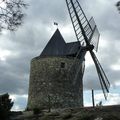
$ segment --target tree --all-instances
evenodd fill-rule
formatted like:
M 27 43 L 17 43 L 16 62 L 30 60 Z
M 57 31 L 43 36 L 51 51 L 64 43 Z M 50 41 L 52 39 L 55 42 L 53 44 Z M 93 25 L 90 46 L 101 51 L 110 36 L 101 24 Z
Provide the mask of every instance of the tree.
M 120 2 L 119 0 L 116 4 L 116 6 L 119 12 L 120 12 Z
M 0 31 L 4 30 L 2 29 L 6 29 L 12 31 L 18 30 L 16 29 L 23 23 L 23 19 L 25 14 L 23 13 L 23 9 L 27 7 L 27 3 L 26 5 L 23 0 L 0 0 Z
M 9 97 L 8 92 L 7 94 L 1 95 L 0 96 L 0 119 L 4 120 L 8 119 L 10 115 L 10 111 L 13 105 L 13 101 L 12 103 L 11 99 L 9 99 Z

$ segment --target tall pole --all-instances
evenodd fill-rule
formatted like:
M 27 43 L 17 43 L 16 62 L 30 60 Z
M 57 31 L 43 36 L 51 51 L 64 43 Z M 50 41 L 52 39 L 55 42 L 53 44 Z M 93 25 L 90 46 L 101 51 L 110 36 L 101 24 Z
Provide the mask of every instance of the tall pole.
M 95 107 L 94 95 L 94 90 L 92 88 L 92 99 L 93 107 Z

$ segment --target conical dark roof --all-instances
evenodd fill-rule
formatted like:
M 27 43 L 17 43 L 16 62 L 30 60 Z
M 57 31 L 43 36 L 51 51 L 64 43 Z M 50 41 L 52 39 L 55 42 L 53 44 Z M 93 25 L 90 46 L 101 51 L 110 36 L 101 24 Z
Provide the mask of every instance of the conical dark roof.
M 51 38 L 42 52 L 40 56 L 41 57 L 56 56 L 68 56 L 76 54 L 80 47 L 80 42 L 76 42 L 66 43 L 59 30 L 57 29 L 54 34 Z
M 53 36 L 52 36 L 50 40 L 42 52 L 40 56 L 54 56 L 63 55 L 64 53 L 64 51 L 66 44 L 59 30 L 57 29 Z

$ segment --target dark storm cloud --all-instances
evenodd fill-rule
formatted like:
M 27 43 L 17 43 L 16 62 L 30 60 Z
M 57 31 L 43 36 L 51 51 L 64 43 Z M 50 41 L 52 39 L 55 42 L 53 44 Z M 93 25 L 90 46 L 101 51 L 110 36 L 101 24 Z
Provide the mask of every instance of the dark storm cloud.
M 14 33 L 8 33 L 4 35 L 1 36 L 0 47 L 4 50 L 8 50 L 11 54 L 6 59 L 6 61 L 0 61 L 0 93 L 7 92 L 14 94 L 27 94 L 29 81 L 30 64 L 30 60 L 34 57 L 39 55 L 52 35 L 55 29 L 53 28 L 53 24 L 54 22 L 58 22 L 60 26 L 64 26 L 71 25 L 71 21 L 70 20 L 65 2 L 65 0 L 59 0 L 61 1 L 55 0 L 50 1 L 46 0 L 40 0 L 36 2 L 32 0 L 28 0 L 26 1 L 30 4 L 27 10 L 26 11 L 27 16 L 24 20 L 24 23 L 22 27 L 18 29 L 18 31 Z M 119 23 L 120 17 L 114 5 L 115 1 L 110 2 L 112 1 L 104 0 L 106 1 L 100 0 L 93 0 L 91 1 L 88 0 L 84 1 L 80 1 L 83 3 L 81 3 L 89 19 L 91 15 L 94 17 L 100 31 L 101 35 L 101 39 L 102 39 L 107 42 L 107 46 L 103 47 L 102 46 L 102 42 L 100 39 L 100 46 L 99 51 L 97 55 L 107 74 L 110 78 L 111 83 L 114 84 L 113 80 L 118 81 L 119 79 L 119 71 L 117 72 L 111 69 L 110 66 L 114 64 L 118 61 L 120 52 L 119 46 L 120 44 L 117 43 L 120 37 L 119 30 L 120 32 L 120 25 Z M 100 88 L 97 75 L 94 66 L 89 66 L 91 67 L 86 68 L 84 82 L 84 87 L 89 90 L 92 86 L 96 89 L 100 89 Z M 65 41 L 71 41 L 71 35 L 75 33 L 73 33 L 69 35 L 66 34 L 65 37 L 68 39 Z M 73 28 L 71 31 L 73 32 Z M 115 46 L 114 48 L 112 47 Z
M 101 89 L 99 79 L 97 75 L 96 69 L 94 65 L 91 66 L 85 69 L 85 71 L 83 79 L 84 81 L 83 80 L 84 84 L 84 89 L 91 89 L 89 90 L 94 89 L 96 90 Z
M 65 0 L 59 0 L 61 1 L 54 0 L 50 1 L 46 0 L 42 0 L 35 2 L 31 0 L 30 2 L 30 6 L 28 11 L 30 15 L 31 15 L 32 15 L 32 19 L 31 16 L 29 16 L 28 17 L 29 20 L 35 22 L 39 23 L 37 24 L 42 23 L 44 25 L 53 24 L 54 20 L 55 21 L 61 24 L 62 24 L 67 20 L 68 16 L 66 13 L 67 9 L 65 2 Z M 35 24 L 37 23 L 33 23 Z
M 64 22 L 62 21 L 66 21 L 66 17 L 65 10 L 67 10 L 65 6 L 65 2 L 55 0 L 51 2 L 52 1 L 41 1 L 35 2 L 31 0 L 32 1 L 28 1 L 29 5 L 30 5 L 26 11 L 27 15 L 25 19 L 24 20 L 24 25 L 19 28 L 17 32 L 13 33 L 8 32 L 2 35 L 0 43 L 1 43 L 1 49 L 10 51 L 10 55 L 6 57 L 6 61 L 0 61 L 0 75 L 1 73 L 0 80 L 0 92 L 1 94 L 7 92 L 11 93 L 12 94 L 27 94 L 28 90 L 29 79 L 30 67 L 30 60 L 34 57 L 39 55 L 46 44 L 52 35 L 50 30 L 49 29 L 55 21 L 63 24 Z
M 112 65 L 116 64 L 119 65 L 118 61 L 120 60 L 119 53 L 120 55 L 120 50 L 119 46 L 120 44 L 118 40 L 118 43 L 115 42 L 109 39 L 110 41 L 108 42 L 106 47 L 101 49 L 100 50 L 97 54 L 97 58 L 98 58 L 107 76 L 111 84 L 112 87 L 115 83 L 116 83 L 120 81 L 120 70 L 116 70 L 112 69 Z M 97 89 L 101 89 L 99 80 L 96 70 L 95 65 L 90 65 L 92 66 L 87 67 L 85 73 L 84 81 L 85 89 L 91 89 L 92 86 L 93 88 L 99 90 Z M 86 59 L 86 62 L 90 60 L 88 59 Z
M 98 0 L 92 0 L 90 3 L 88 0 L 84 2 L 83 6 L 89 18 L 90 16 L 89 14 L 93 15 L 93 17 L 94 17 L 98 27 L 101 34 L 100 42 L 100 46 L 97 55 L 99 59 L 99 60 L 103 67 L 108 77 L 111 84 L 114 85 L 114 83 L 120 81 L 120 77 L 119 73 L 120 71 L 116 71 L 110 67 L 118 62 L 120 58 L 119 56 L 120 54 L 120 35 L 119 33 L 120 29 L 120 25 L 119 23 L 120 17 L 116 9 L 115 4 L 116 1 L 115 0 L 111 1 L 105 0 L 106 1 Z M 93 68 L 96 67 L 92 65 L 86 69 L 86 71 L 84 79 L 84 84 L 85 89 L 91 89 L 92 86 L 95 89 L 100 89 L 99 83 L 98 85 L 99 80 L 97 75 L 98 74 L 94 72 L 97 71 Z M 107 43 L 106 44 L 106 45 L 103 44 Z M 98 82 L 97 81 L 98 79 Z

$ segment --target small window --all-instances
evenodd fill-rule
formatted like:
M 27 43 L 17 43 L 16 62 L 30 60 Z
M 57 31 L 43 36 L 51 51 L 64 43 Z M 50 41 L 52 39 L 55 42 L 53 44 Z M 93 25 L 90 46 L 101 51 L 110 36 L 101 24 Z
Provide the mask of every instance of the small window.
M 63 62 L 61 62 L 61 68 L 65 68 L 65 63 Z

